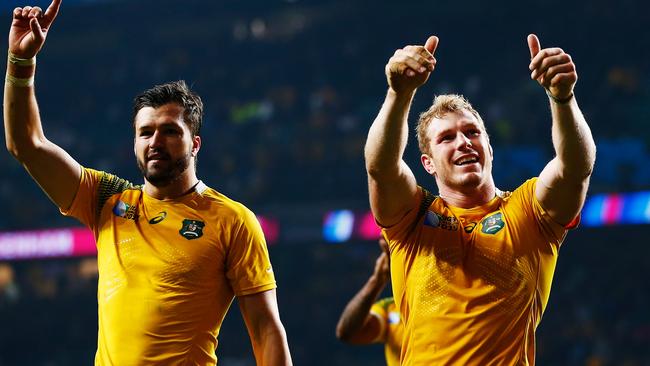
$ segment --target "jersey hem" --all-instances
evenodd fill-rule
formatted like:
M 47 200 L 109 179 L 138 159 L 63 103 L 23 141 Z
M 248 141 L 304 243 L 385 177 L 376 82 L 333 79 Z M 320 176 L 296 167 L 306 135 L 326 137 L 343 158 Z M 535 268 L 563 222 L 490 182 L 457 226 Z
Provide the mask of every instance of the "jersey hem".
M 258 293 L 270 290 L 277 288 L 277 285 L 275 281 L 274 282 L 267 284 L 257 286 L 234 293 L 237 297 L 242 296 L 244 296 Z

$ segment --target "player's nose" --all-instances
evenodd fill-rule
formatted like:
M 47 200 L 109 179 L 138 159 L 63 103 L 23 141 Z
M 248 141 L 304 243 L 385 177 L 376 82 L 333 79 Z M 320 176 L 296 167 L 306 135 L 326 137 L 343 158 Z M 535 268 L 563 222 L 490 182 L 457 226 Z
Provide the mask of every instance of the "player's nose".
M 153 134 L 149 140 L 149 147 L 158 147 L 162 146 L 164 141 L 163 136 L 163 135 L 160 131 L 156 130 Z

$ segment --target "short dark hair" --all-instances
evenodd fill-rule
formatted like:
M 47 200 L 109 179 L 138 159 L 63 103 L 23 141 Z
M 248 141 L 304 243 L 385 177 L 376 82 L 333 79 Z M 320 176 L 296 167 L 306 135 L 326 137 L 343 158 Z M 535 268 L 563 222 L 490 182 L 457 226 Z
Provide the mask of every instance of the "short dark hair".
M 184 108 L 184 120 L 191 132 L 193 136 L 199 136 L 203 117 L 203 104 L 199 95 L 189 89 L 184 79 L 154 86 L 134 98 L 133 114 L 132 118 L 135 127 L 135 118 L 138 112 L 143 108 L 147 107 L 158 108 L 166 104 L 175 103 Z

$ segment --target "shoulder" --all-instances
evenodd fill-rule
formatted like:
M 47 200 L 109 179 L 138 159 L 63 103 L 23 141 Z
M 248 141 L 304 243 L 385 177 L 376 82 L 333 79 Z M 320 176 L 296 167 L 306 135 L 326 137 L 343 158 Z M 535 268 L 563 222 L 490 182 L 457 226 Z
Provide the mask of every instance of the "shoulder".
M 126 190 L 141 190 L 142 186 L 133 184 L 127 180 L 120 177 L 114 174 L 107 172 L 83 167 L 83 173 L 88 179 L 96 181 L 99 191 L 111 194 L 120 193 Z
M 127 194 L 131 192 L 141 192 L 141 186 L 133 184 L 127 180 L 120 177 L 114 174 L 107 172 L 84 167 L 82 171 L 82 181 L 86 181 L 88 188 L 94 187 L 96 191 L 97 196 L 98 210 L 100 210 L 107 201 L 112 197 L 116 195 Z
M 255 218 L 254 213 L 242 203 L 230 198 L 224 194 L 214 189 L 207 186 L 203 187 L 196 192 L 200 195 L 200 206 L 206 209 L 213 215 L 231 222 L 236 222 L 245 223 Z
M 537 176 L 529 179 L 524 182 L 518 187 L 513 191 L 502 191 L 497 188 L 497 194 L 502 200 L 506 202 L 513 201 L 529 201 L 534 198 L 535 189 L 537 182 Z

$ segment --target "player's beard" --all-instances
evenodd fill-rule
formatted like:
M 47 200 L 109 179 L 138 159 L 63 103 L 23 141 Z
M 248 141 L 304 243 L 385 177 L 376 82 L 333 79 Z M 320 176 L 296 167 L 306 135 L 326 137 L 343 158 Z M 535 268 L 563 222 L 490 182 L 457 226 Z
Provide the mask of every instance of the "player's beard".
M 191 154 L 189 151 L 187 154 L 175 160 L 171 160 L 167 167 L 163 169 L 149 169 L 146 162 L 141 161 L 140 159 L 136 159 L 139 168 L 145 179 L 154 186 L 159 187 L 165 187 L 181 177 L 182 173 L 186 171 L 190 164 L 191 160 Z

